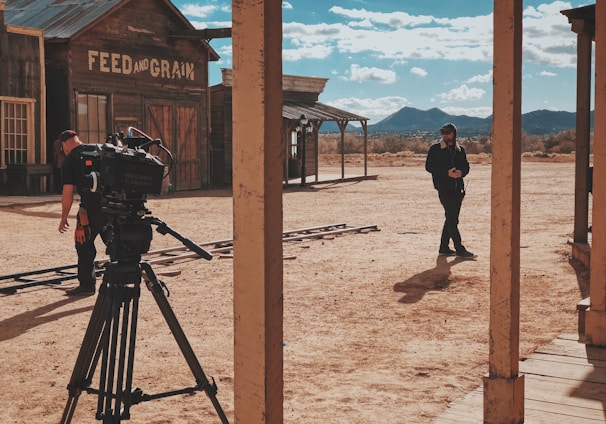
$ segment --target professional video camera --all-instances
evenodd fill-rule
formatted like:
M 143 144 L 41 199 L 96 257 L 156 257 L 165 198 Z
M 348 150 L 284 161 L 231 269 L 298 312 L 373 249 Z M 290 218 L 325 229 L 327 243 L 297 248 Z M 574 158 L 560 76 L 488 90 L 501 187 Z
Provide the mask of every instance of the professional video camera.
M 152 238 L 151 224 L 158 224 L 158 231 L 165 235 L 163 223 L 151 216 L 151 212 L 144 206 L 148 195 L 159 195 L 162 190 L 162 179 L 169 175 L 172 166 L 173 158 L 169 150 L 164 147 L 160 139 L 153 139 L 136 128 L 129 127 L 126 138 L 123 133 L 109 135 L 104 144 L 86 144 L 82 153 L 85 167 L 83 190 L 101 194 L 101 210 L 108 216 L 108 221 L 101 233 L 111 260 L 130 261 L 138 261 L 141 254 L 148 252 Z M 148 153 L 153 145 L 166 152 L 170 166 L 166 167 L 158 157 Z M 141 137 L 134 137 L 133 133 L 138 133 Z
M 111 195 L 120 199 L 136 198 L 150 194 L 161 194 L 162 182 L 164 176 L 165 166 L 158 157 L 150 154 L 148 149 L 155 144 L 167 153 L 172 168 L 172 155 L 162 144 L 161 139 L 154 139 L 129 126 L 129 135 L 134 131 L 144 135 L 144 137 L 124 137 L 123 133 L 114 134 L 107 137 L 106 143 L 88 145 L 83 154 L 87 162 L 91 164 L 91 172 L 85 175 L 85 190 L 93 192 L 100 192 L 105 196 Z

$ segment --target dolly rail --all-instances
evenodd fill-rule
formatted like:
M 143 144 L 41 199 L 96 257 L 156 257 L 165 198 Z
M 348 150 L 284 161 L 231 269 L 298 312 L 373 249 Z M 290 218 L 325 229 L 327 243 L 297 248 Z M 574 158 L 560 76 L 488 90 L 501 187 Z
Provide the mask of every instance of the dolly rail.
M 0 294 L 14 294 L 17 290 L 46 285 L 56 285 L 68 280 L 77 278 L 77 264 L 73 264 L 22 272 L 0 276 Z M 376 225 L 354 226 L 348 226 L 344 223 L 338 223 L 298 229 L 283 232 L 283 243 L 312 240 L 350 233 L 364 233 L 372 231 L 380 231 Z M 200 256 L 184 246 L 177 246 L 168 248 L 153 250 L 142 256 L 144 260 L 152 265 L 156 264 L 173 263 L 182 260 Z M 225 239 L 201 243 L 197 245 L 206 249 L 212 254 L 225 254 L 233 251 L 233 239 Z M 96 262 L 95 272 L 97 277 L 104 274 L 104 265 L 110 260 L 104 259 Z

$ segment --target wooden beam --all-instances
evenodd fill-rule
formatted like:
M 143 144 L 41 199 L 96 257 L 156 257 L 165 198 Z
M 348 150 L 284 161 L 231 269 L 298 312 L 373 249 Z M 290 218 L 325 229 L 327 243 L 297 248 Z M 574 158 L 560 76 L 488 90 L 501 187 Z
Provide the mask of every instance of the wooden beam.
M 177 33 L 173 33 L 169 34 L 169 38 L 201 39 L 208 40 L 219 38 L 232 38 L 232 28 L 205 28 L 207 29 L 190 30 Z
M 575 243 L 586 243 L 588 239 L 588 175 L 590 148 L 590 114 L 592 67 L 592 36 L 587 34 L 577 34 L 577 83 L 576 106 L 576 144 L 575 167 L 575 192 L 574 227 L 573 239 Z
M 234 411 L 236 423 L 257 424 L 265 423 L 278 424 L 283 423 L 283 300 L 282 195 L 281 131 L 282 125 L 282 21 L 281 0 L 251 1 L 232 1 L 233 37 L 233 133 L 234 289 Z
M 522 0 L 494 0 L 493 100 L 493 140 L 491 188 L 490 292 L 489 355 L 489 374 L 484 379 L 484 423 L 524 423 L 524 379 L 519 374 L 520 255 L 520 192 L 521 170 L 521 81 L 522 59 Z
M 606 184 L 602 184 L 606 179 L 606 143 L 598 142 L 594 144 L 594 157 L 592 231 L 592 243 L 590 263 L 590 309 L 586 315 L 585 331 L 588 342 L 593 345 L 606 346 L 606 207 Z M 596 25 L 595 78 L 595 117 L 602 117 L 606 112 L 606 52 L 606 27 L 602 25 Z M 606 22 L 606 0 L 597 0 L 595 8 L 596 22 Z M 602 134 L 606 129 L 606 120 L 597 118 L 594 123 L 594 134 Z

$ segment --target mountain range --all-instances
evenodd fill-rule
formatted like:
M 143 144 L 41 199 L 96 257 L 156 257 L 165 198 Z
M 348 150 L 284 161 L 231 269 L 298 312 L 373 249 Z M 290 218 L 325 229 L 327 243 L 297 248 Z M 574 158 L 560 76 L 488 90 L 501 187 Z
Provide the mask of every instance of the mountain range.
M 472 137 L 480 135 L 489 135 L 492 128 L 492 116 L 481 118 L 464 115 L 451 115 L 437 108 L 433 108 L 425 111 L 409 107 L 405 107 L 376 123 L 368 126 L 368 132 L 372 134 L 383 133 L 417 134 L 428 133 L 435 134 L 444 123 L 450 122 L 456 125 L 458 136 L 467 137 Z M 576 128 L 576 113 L 572 112 L 541 110 L 522 114 L 522 131 L 530 135 L 545 135 Z M 335 122 L 325 122 L 321 128 L 321 133 L 334 132 L 339 132 Z M 347 131 L 361 132 L 361 129 L 349 125 Z M 592 110 L 590 117 L 590 124 L 593 129 L 594 114 Z

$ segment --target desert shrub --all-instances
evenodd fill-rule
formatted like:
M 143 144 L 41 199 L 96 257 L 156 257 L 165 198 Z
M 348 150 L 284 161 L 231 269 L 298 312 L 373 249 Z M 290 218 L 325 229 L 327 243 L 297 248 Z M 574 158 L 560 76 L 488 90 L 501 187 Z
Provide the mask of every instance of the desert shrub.
M 354 134 L 350 133 L 346 133 L 344 138 L 343 149 L 344 154 L 357 153 L 363 153 L 364 149 L 364 141 L 362 137 L 358 137 Z
M 535 157 L 546 157 L 550 154 L 570 154 L 576 150 L 576 131 L 573 129 L 543 136 L 521 134 L 521 151 Z M 396 134 L 387 134 L 371 138 L 372 134 L 368 138 L 367 152 L 375 154 L 409 152 L 416 154 L 425 154 L 434 140 L 425 140 L 420 137 L 406 137 Z M 473 139 L 466 139 L 460 138 L 459 142 L 465 147 L 467 154 L 492 154 L 492 140 L 490 135 L 480 135 Z M 364 139 L 363 135 L 352 133 L 346 133 L 344 137 L 344 154 L 359 154 L 364 152 Z M 319 154 L 332 154 L 341 153 L 340 144 L 340 135 L 321 135 L 319 141 Z M 591 134 L 590 143 L 590 152 L 593 152 L 593 134 Z
M 528 152 L 545 151 L 545 145 L 541 136 L 531 136 L 526 134 L 522 134 L 521 142 L 521 146 L 522 152 Z
M 576 143 L 572 141 L 566 140 L 568 141 L 563 141 L 558 144 L 551 149 L 551 152 L 554 153 L 569 154 L 576 150 Z
M 321 136 L 320 136 L 318 140 L 318 146 L 319 154 L 336 154 L 338 151 L 338 140 L 333 139 Z

